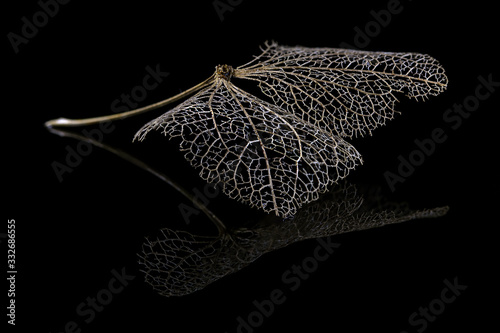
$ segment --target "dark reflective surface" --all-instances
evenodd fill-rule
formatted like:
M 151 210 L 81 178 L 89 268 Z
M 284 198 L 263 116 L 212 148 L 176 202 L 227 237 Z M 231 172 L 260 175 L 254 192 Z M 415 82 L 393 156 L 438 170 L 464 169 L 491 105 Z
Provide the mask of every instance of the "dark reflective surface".
M 4 224 L 0 234 L 7 234 L 6 219 L 16 218 L 18 274 L 16 296 L 18 320 L 14 332 L 128 332 L 132 326 L 143 332 L 238 332 L 238 316 L 246 320 L 275 289 L 283 290 L 286 300 L 253 332 L 417 332 L 425 326 L 420 315 L 418 325 L 410 325 L 409 317 L 432 304 L 439 313 L 439 299 L 446 280 L 469 286 L 457 299 L 427 323 L 424 332 L 487 332 L 497 326 L 496 288 L 498 252 L 497 211 L 498 168 L 497 155 L 499 102 L 498 21 L 495 2 L 477 1 L 465 5 L 427 0 L 403 1 L 328 2 L 252 1 L 181 1 L 107 4 L 84 1 L 9 1 L 4 11 L 5 83 L 3 118 Z M 211 75 L 217 64 L 239 65 L 248 62 L 266 40 L 313 47 L 355 47 L 367 51 L 420 52 L 439 59 L 449 76 L 449 88 L 442 94 L 423 103 L 402 99 L 397 109 L 402 114 L 369 137 L 359 138 L 352 142 L 363 156 L 364 164 L 349 177 L 349 181 L 378 185 L 389 201 L 401 203 L 385 208 L 406 207 L 402 201 L 417 209 L 450 205 L 446 216 L 332 236 L 331 241 L 342 245 L 292 292 L 296 284 L 283 281 L 283 274 L 310 257 L 323 238 L 301 241 L 265 254 L 235 274 L 228 274 L 199 291 L 180 297 L 161 297 L 145 280 L 137 253 L 141 254 L 145 236 L 152 242 L 162 227 L 212 238 L 218 230 L 199 208 L 186 224 L 178 208 L 180 203 L 196 208 L 186 197 L 153 176 L 94 146 L 90 154 L 78 141 L 53 135 L 42 126 L 45 121 L 58 117 L 85 118 L 141 107 L 175 95 Z M 104 141 L 135 155 L 182 184 L 193 195 L 193 187 L 204 193 L 204 185 L 185 161 L 177 142 L 159 135 L 142 143 L 131 143 L 134 133 L 164 109 L 141 116 L 85 129 L 90 133 L 101 132 Z M 228 226 L 252 229 L 262 217 L 220 195 L 210 201 L 207 208 Z M 106 298 L 114 271 L 123 272 L 136 277 L 121 290 L 119 281 L 111 284 L 122 291 Z M 10 31 L 22 36 L 23 30 L 35 34 L 14 53 L 7 35 Z M 50 11 L 60 10 L 42 27 L 24 25 L 24 21 L 44 23 L 44 11 L 39 3 Z M 53 168 L 54 161 L 70 167 L 60 182 Z M 395 181 L 393 193 L 383 175 L 388 171 L 405 179 Z M 230 5 L 221 22 L 213 3 Z M 253 82 L 237 84 L 254 95 L 261 94 Z M 479 76 L 488 81 L 489 74 L 496 85 L 480 86 Z M 8 240 L 0 238 L 4 257 Z M 157 70 L 169 76 L 152 77 Z M 442 129 L 444 135 L 433 135 L 434 129 Z M 87 302 L 94 299 L 97 310 Z M 414 163 L 413 170 L 403 160 Z M 389 17 L 387 11 L 399 11 Z M 356 192 L 366 196 L 361 187 Z
M 401 209 L 383 209 L 373 208 L 373 203 L 379 203 L 380 198 L 367 198 L 357 191 L 354 185 L 335 186 L 335 187 L 318 201 L 310 204 L 299 210 L 295 217 L 284 220 L 261 221 L 252 227 L 231 229 L 216 236 L 195 235 L 183 230 L 160 229 L 157 235 L 152 235 L 144 245 L 140 263 L 146 275 L 146 281 L 160 294 L 166 296 L 182 296 L 204 288 L 211 283 L 250 264 L 266 253 L 306 239 L 331 236 L 354 231 L 369 229 L 416 219 L 438 217 L 446 214 L 448 206 L 422 210 L 411 210 L 405 207 Z

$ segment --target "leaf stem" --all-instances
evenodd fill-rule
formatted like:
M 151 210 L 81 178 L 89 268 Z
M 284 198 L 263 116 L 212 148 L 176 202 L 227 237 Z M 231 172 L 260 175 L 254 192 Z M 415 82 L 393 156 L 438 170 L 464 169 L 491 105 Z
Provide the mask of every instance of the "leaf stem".
M 47 121 L 44 125 L 48 128 L 57 127 L 74 127 L 90 125 L 106 121 L 111 121 L 119 119 L 123 119 L 153 110 L 174 102 L 187 96 L 197 91 L 213 82 L 215 74 L 204 81 L 176 95 L 156 103 L 140 108 L 116 114 L 97 117 L 81 119 L 58 118 Z

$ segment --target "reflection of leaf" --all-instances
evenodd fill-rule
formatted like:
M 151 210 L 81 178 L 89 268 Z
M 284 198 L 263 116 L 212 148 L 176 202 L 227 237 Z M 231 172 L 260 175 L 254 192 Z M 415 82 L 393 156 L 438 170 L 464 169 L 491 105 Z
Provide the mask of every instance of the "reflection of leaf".
M 348 172 L 361 163 L 361 157 L 354 147 L 341 138 L 367 134 L 393 117 L 396 92 L 403 92 L 414 98 L 436 95 L 446 87 L 447 79 L 442 68 L 436 60 L 424 54 L 372 52 L 322 48 L 286 47 L 271 43 L 265 48 L 262 54 L 249 63 L 234 69 L 228 65 L 218 66 L 212 80 L 205 81 L 203 90 L 163 115 L 147 124 L 134 137 L 142 141 L 151 130 L 160 130 L 167 136 L 181 138 L 181 149 L 193 167 L 200 169 L 200 176 L 209 182 L 222 184 L 222 191 L 229 196 L 282 217 L 292 216 L 303 204 L 316 200 L 330 185 L 347 176 Z M 233 77 L 257 81 L 263 93 L 271 98 L 275 104 L 270 104 L 238 88 L 229 80 Z
M 265 219 L 251 228 L 243 228 L 228 230 L 219 218 L 180 185 L 166 175 L 159 172 L 140 160 L 125 152 L 80 134 L 49 128 L 50 132 L 61 136 L 70 137 L 90 143 L 108 151 L 152 174 L 187 198 L 209 218 L 218 229 L 218 236 L 210 236 L 194 235 L 185 231 L 174 231 L 166 228 L 159 231 L 159 235 L 143 244 L 143 250 L 140 261 L 146 276 L 146 280 L 159 293 L 166 296 L 182 296 L 204 288 L 211 283 L 250 264 L 264 254 L 301 240 L 334 235 L 354 231 L 368 229 L 415 219 L 437 217 L 446 214 L 448 207 L 411 211 L 406 204 L 386 202 L 377 191 L 360 195 L 353 185 L 345 186 L 336 185 L 332 191 L 321 199 L 302 208 L 295 216 L 284 221 L 278 218 L 270 221 Z
M 251 228 L 240 228 L 211 237 L 191 234 L 185 231 L 175 231 L 168 229 L 160 229 L 160 234 L 144 243 L 140 261 L 146 276 L 146 280 L 156 291 L 165 296 L 182 296 L 204 288 L 211 283 L 250 264 L 264 254 L 301 240 L 334 235 L 354 231 L 368 229 L 415 219 L 443 216 L 447 211 L 448 207 L 420 210 L 383 210 L 371 209 L 371 203 L 365 201 L 361 195 L 357 193 L 353 186 L 348 186 L 328 195 L 316 202 L 308 205 L 299 211 L 295 217 L 288 219 L 285 224 L 278 221 L 261 223 Z

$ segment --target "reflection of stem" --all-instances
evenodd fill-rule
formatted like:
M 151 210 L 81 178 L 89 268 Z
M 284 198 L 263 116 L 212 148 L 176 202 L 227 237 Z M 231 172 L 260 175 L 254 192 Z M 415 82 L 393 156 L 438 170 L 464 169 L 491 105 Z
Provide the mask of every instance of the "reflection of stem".
M 141 108 L 117 114 L 98 117 L 81 119 L 73 119 L 61 118 L 50 120 L 45 123 L 45 126 L 49 128 L 54 127 L 73 127 L 89 125 L 101 122 L 127 118 L 136 115 L 159 108 L 183 98 L 195 92 L 213 82 L 215 76 L 213 75 L 197 85 L 190 88 L 176 95 L 164 100 Z
M 152 174 L 166 183 L 182 194 L 188 199 L 208 217 L 216 226 L 220 235 L 226 232 L 226 228 L 222 221 L 204 205 L 200 203 L 194 196 L 166 175 L 154 169 L 147 164 L 135 157 L 121 150 L 79 134 L 62 130 L 55 129 L 50 126 L 46 128 L 52 133 L 64 137 L 68 137 L 87 142 L 108 151 L 121 158 L 127 161 Z

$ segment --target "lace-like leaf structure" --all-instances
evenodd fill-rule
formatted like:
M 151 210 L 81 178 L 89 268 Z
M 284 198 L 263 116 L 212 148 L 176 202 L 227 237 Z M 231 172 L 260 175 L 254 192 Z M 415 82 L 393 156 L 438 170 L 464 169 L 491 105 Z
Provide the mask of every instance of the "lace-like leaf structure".
M 370 204 L 352 185 L 328 194 L 318 201 L 307 205 L 285 223 L 279 221 L 265 222 L 252 228 L 237 229 L 217 236 L 194 235 L 186 231 L 172 230 L 167 228 L 161 229 L 157 236 L 149 239 L 143 244 L 140 263 L 145 274 L 145 281 L 162 296 L 183 296 L 202 289 L 225 276 L 236 272 L 247 266 L 266 253 L 282 248 L 302 240 L 335 235 L 355 231 L 364 230 L 421 218 L 433 218 L 445 215 L 449 207 L 439 207 L 431 209 L 413 210 L 403 206 L 399 209 L 372 209 Z
M 394 106 L 397 99 L 394 93 L 403 93 L 410 98 L 421 99 L 437 95 L 446 88 L 448 80 L 441 65 L 433 58 L 424 54 L 358 51 L 345 49 L 292 47 L 280 46 L 274 43 L 263 50 L 262 54 L 249 63 L 237 69 L 235 76 L 256 80 L 264 94 L 270 97 L 277 106 L 297 115 L 302 119 L 340 136 L 349 138 L 368 134 L 394 117 Z
M 220 184 L 224 193 L 233 198 L 282 217 L 292 217 L 303 204 L 316 200 L 332 184 L 347 176 L 349 172 L 363 162 L 360 153 L 343 138 L 367 134 L 394 116 L 395 93 L 402 92 L 413 98 L 422 98 L 439 93 L 446 88 L 447 80 L 443 70 L 436 60 L 426 55 L 411 53 L 372 52 L 322 48 L 288 47 L 272 43 L 266 45 L 262 53 L 247 64 L 235 69 L 227 65 L 218 65 L 212 81 L 195 95 L 141 128 L 134 138 L 142 141 L 151 130 L 161 130 L 167 137 L 180 137 L 180 148 L 191 165 L 200 170 L 200 176 L 209 182 Z M 271 99 L 272 103 L 263 100 L 240 89 L 231 82 L 232 77 L 257 81 L 262 92 Z

